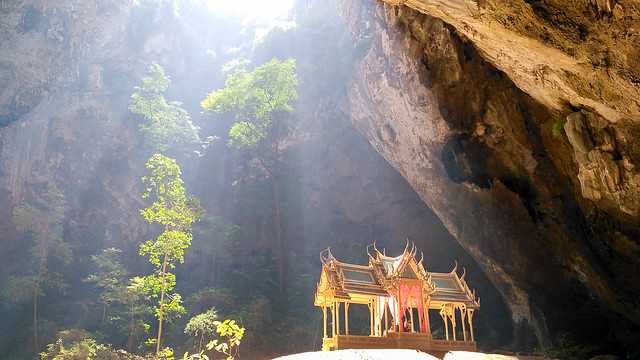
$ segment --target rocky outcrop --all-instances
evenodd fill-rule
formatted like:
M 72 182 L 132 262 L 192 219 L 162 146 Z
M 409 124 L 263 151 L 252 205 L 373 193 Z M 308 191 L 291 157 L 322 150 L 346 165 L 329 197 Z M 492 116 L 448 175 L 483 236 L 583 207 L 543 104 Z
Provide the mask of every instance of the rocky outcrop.
M 139 182 L 146 154 L 139 144 L 135 120 L 127 110 L 128 97 L 150 61 L 160 61 L 172 78 L 172 97 L 183 101 L 205 134 L 221 134 L 220 123 L 199 116 L 199 102 L 210 89 L 220 86 L 223 79 L 216 70 L 226 60 L 222 54 L 228 49 L 254 40 L 233 38 L 239 27 L 222 21 L 214 24 L 194 8 L 183 9 L 181 20 L 120 1 L 43 1 L 0 2 L 0 80 L 8 80 L 0 90 L 0 199 L 1 261 L 7 265 L 0 269 L 0 283 L 19 270 L 22 263 L 12 260 L 28 248 L 11 220 L 13 208 L 23 202 L 38 203 L 47 184 L 54 183 L 66 194 L 65 239 L 74 251 L 73 271 L 78 278 L 68 280 L 72 294 L 84 284 L 89 256 L 108 246 L 125 250 L 127 266 L 138 268 L 137 244 L 147 236 L 148 229 L 138 214 L 141 204 Z M 392 252 L 401 250 L 407 237 L 423 250 L 432 270 L 449 271 L 455 259 L 468 268 L 468 277 L 486 303 L 477 318 L 476 329 L 484 334 L 480 346 L 497 347 L 509 340 L 511 327 L 504 304 L 488 279 L 405 181 L 367 142 L 352 126 L 349 113 L 340 108 L 346 86 L 346 73 L 351 71 L 351 60 L 334 57 L 334 53 L 358 53 L 338 20 L 335 7 L 322 0 L 316 7 L 326 12 L 320 32 L 311 21 L 284 35 L 284 45 L 294 41 L 297 46 L 279 54 L 275 45 L 258 51 L 267 60 L 274 56 L 297 58 L 301 83 L 298 111 L 302 131 L 289 140 L 283 201 L 283 232 L 287 242 L 290 267 L 302 274 L 317 274 L 317 252 L 332 245 L 337 255 L 349 261 L 361 256 L 372 239 Z M 226 259 L 246 264 L 247 254 L 265 253 L 272 246 L 269 202 L 261 200 L 260 183 L 254 192 L 236 186 L 239 162 L 221 142 L 215 142 L 201 158 L 180 159 L 189 189 L 199 197 L 211 216 L 216 214 L 242 227 L 244 234 L 237 259 Z M 205 278 L 208 286 L 219 286 L 218 270 L 206 253 L 193 252 L 182 269 L 192 278 L 193 285 Z M 58 302 L 65 302 L 55 314 L 77 326 L 91 317 L 67 303 L 80 300 L 76 294 L 64 299 L 52 291 L 41 314 L 46 319 Z M 296 313 L 287 326 L 295 323 L 306 337 L 290 345 L 302 350 L 314 346 L 315 327 Z M 20 334 L 0 340 L 2 350 L 10 349 L 27 338 Z M 286 351 L 258 338 L 254 351 Z M 303 304 L 313 296 L 313 281 L 304 284 Z M 0 330 L 15 326 L 21 315 L 16 313 Z M 204 31 L 211 35 L 208 43 L 201 38 Z M 494 320 L 488 314 L 497 314 L 502 319 Z M 251 268 L 247 273 L 264 270 Z
M 634 340 L 633 329 L 640 324 L 635 297 L 639 290 L 633 274 L 638 261 L 629 259 L 624 249 L 614 250 L 616 243 L 624 242 L 631 249 L 638 249 L 633 223 L 638 219 L 620 215 L 622 211 L 633 216 L 637 199 L 633 170 L 623 175 L 625 161 L 631 170 L 633 162 L 619 154 L 633 150 L 634 145 L 624 146 L 616 137 L 629 139 L 632 130 L 620 131 L 622 124 L 635 128 L 637 92 L 629 77 L 621 86 L 619 75 L 609 74 L 600 94 L 612 87 L 621 103 L 590 93 L 576 94 L 580 80 L 563 80 L 556 74 L 584 73 L 583 65 L 560 51 L 516 32 L 488 24 L 465 1 L 408 1 L 400 6 L 344 1 L 343 11 L 360 46 L 366 48 L 356 66 L 348 100 L 354 123 L 372 145 L 405 177 L 428 206 L 436 213 L 448 230 L 477 261 L 502 294 L 512 313 L 520 348 L 529 343 L 528 331 L 544 347 L 564 332 L 601 342 L 603 332 L 630 347 Z M 553 119 L 574 106 L 585 109 L 569 116 L 565 124 L 567 139 L 552 136 Z M 603 71 L 590 69 L 582 80 L 602 81 Z M 536 66 L 544 67 L 545 81 L 534 80 Z M 489 9 L 490 1 L 478 8 Z
M 596 114 L 584 111 L 572 113 L 566 117 L 564 128 L 566 136 L 574 151 L 574 158 L 578 165 L 578 171 L 577 178 L 579 182 L 582 196 L 586 199 L 593 201 L 598 206 L 614 214 L 618 212 L 636 219 L 640 213 L 640 175 L 635 165 L 634 155 L 630 154 L 633 148 L 633 140 L 628 138 L 634 134 L 632 126 L 630 134 L 613 126 Z
M 579 1 L 568 3 L 561 1 L 514 1 L 507 4 L 499 1 L 487 0 L 470 1 L 464 0 L 447 1 L 427 0 L 384 0 L 393 5 L 402 4 L 440 19 L 451 25 L 474 44 L 486 60 L 509 76 L 515 84 L 540 102 L 553 109 L 566 111 L 569 106 L 593 109 L 612 123 L 624 119 L 637 119 L 640 114 L 639 92 L 638 85 L 640 69 L 635 59 L 639 41 L 637 26 L 640 14 L 638 4 L 632 1 Z
M 621 175 L 621 186 L 594 191 L 598 185 L 591 181 L 596 168 L 606 172 L 613 168 L 601 168 L 602 161 L 590 161 L 590 167 L 581 166 L 579 181 L 585 198 L 594 201 L 601 208 L 614 213 L 619 212 L 636 217 L 640 216 L 635 199 L 639 197 L 637 181 L 638 172 L 632 168 L 637 159 L 630 152 L 635 152 L 626 137 L 635 132 L 640 115 L 640 66 L 637 61 L 640 44 L 640 6 L 632 1 L 580 1 L 569 3 L 562 1 L 515 1 L 508 4 L 491 0 L 476 1 L 384 0 L 390 4 L 401 4 L 444 21 L 471 42 L 485 60 L 504 73 L 522 90 L 540 103 L 564 117 L 578 109 L 599 119 L 590 132 L 608 132 L 611 138 L 616 166 Z
M 131 210 L 140 204 L 135 194 L 137 183 L 130 166 L 131 150 L 135 143 L 135 127 L 128 122 L 126 109 L 114 109 L 117 97 L 116 70 L 125 57 L 126 20 L 130 7 L 119 2 L 85 2 L 57 1 L 44 3 L 36 1 L 13 1 L 0 3 L 0 15 L 3 20 L 0 25 L 0 77 L 7 80 L 0 89 L 0 202 L 4 219 L 10 219 L 13 207 L 24 202 L 37 203 L 46 184 L 54 184 L 67 194 L 68 216 L 72 219 L 68 237 L 78 241 L 89 238 L 117 246 L 140 235 L 145 230 L 140 221 L 132 221 Z M 0 225 L 8 254 L 21 244 L 17 241 L 11 221 L 3 221 Z M 94 224 L 100 224 L 101 234 L 93 234 Z

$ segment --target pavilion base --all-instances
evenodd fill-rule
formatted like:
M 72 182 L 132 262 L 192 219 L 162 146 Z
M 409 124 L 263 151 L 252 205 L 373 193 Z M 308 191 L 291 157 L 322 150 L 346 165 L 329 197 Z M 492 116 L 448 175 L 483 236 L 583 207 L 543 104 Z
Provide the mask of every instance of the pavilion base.
M 332 337 L 323 338 L 323 351 L 350 349 L 413 349 L 432 354 L 437 356 L 441 356 L 449 351 L 476 351 L 476 343 L 472 341 L 457 341 L 432 339 L 428 334 L 420 333 L 391 333 L 386 336 L 339 335 Z

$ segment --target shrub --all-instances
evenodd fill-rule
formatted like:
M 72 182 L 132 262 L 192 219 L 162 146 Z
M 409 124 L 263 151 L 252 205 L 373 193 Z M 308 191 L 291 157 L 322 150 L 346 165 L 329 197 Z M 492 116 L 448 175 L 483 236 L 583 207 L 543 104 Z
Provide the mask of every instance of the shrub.
M 561 117 L 555 117 L 553 121 L 551 131 L 552 131 L 552 135 L 557 138 L 561 137 L 564 133 L 564 125 L 566 121 L 567 120 Z

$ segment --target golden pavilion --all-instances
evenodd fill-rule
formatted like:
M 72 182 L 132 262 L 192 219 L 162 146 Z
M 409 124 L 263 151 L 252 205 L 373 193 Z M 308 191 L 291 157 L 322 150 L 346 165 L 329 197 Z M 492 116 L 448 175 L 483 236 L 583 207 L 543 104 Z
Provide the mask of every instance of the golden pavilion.
M 480 301 L 466 283 L 464 270 L 460 277 L 457 272 L 457 265 L 448 273 L 427 272 L 423 265 L 424 255 L 417 261 L 415 244 L 410 250 L 408 243 L 401 255 L 394 257 L 386 256 L 385 251 L 379 252 L 374 243 L 367 248 L 369 265 L 357 265 L 338 261 L 328 248 L 320 253 L 322 270 L 315 295 L 314 304 L 323 310 L 323 350 L 353 349 L 398 348 L 414 349 L 439 355 L 451 350 L 476 351 L 476 343 L 474 338 L 473 319 L 474 312 L 480 308 Z M 367 306 L 369 315 L 369 335 L 351 335 L 349 324 L 349 307 L 356 304 Z M 443 323 L 444 333 L 437 339 L 432 336 L 430 316 L 439 316 Z

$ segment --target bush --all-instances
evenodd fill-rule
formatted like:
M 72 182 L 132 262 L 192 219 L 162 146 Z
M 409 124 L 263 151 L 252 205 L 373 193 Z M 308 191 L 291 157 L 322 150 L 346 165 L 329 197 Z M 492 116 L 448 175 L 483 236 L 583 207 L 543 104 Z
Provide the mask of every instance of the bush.
M 551 131 L 552 131 L 552 135 L 557 138 L 561 137 L 564 133 L 564 125 L 566 121 L 567 120 L 561 117 L 555 117 L 553 121 Z
M 40 360 L 144 360 L 143 358 L 129 353 L 123 350 L 114 350 L 111 345 L 100 344 L 95 341 L 87 331 L 76 329 L 70 329 L 58 333 L 58 340 L 51 344 L 47 345 L 45 352 L 40 353 Z

